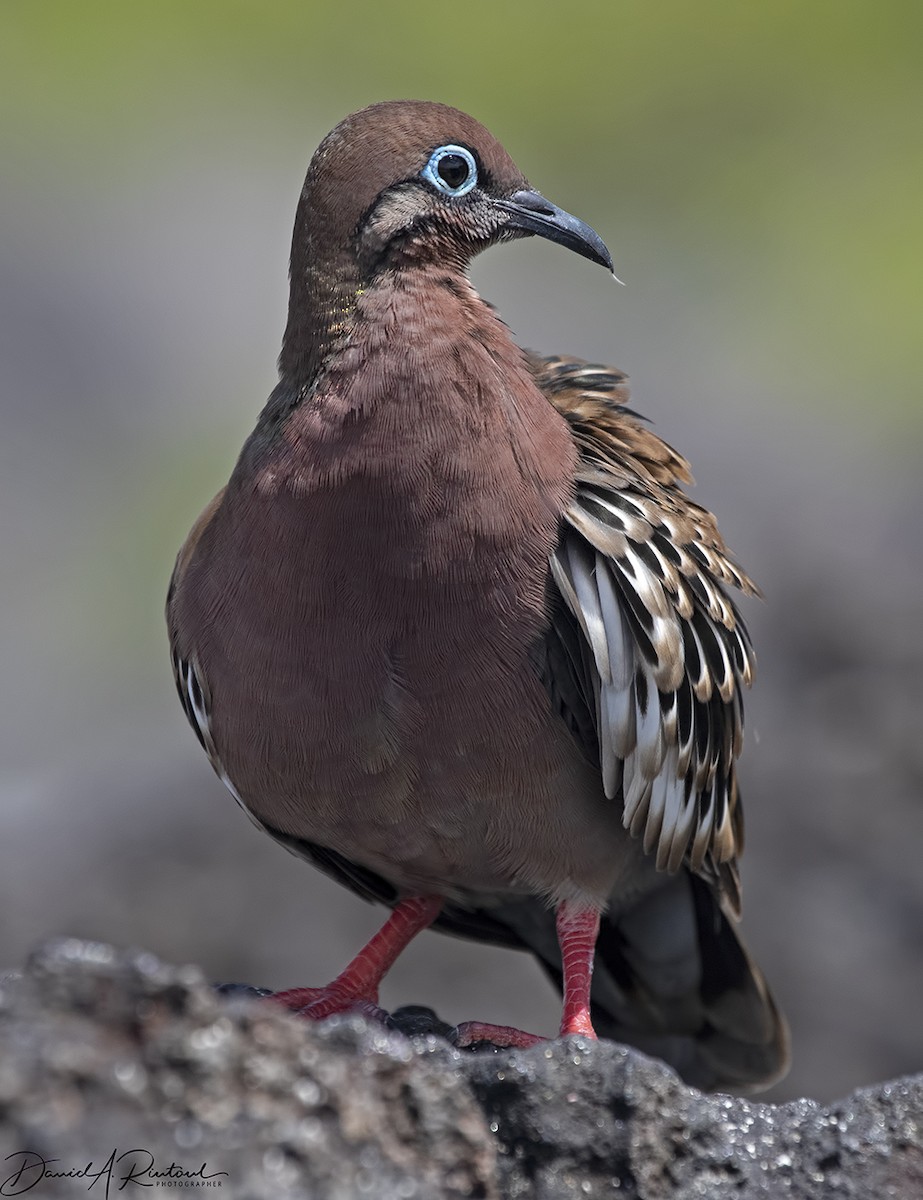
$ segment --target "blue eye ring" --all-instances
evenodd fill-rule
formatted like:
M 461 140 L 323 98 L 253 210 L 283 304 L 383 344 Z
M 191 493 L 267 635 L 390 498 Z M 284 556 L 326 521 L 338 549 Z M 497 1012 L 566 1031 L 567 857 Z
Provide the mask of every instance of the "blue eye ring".
M 434 150 L 428 162 L 421 173 L 422 177 L 444 194 L 453 197 L 462 196 L 474 188 L 478 180 L 477 164 L 471 152 L 463 146 L 448 144 Z M 457 172 L 458 164 L 446 162 L 451 158 L 460 159 L 467 168 L 467 174 L 456 184 L 452 184 Z M 440 172 L 440 165 L 445 173 L 451 167 L 451 172 L 446 175 Z

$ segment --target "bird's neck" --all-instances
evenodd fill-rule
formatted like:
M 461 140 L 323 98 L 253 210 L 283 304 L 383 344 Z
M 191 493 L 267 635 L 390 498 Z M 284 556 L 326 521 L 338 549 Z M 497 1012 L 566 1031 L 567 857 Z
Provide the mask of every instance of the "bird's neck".
M 279 360 L 280 378 L 296 390 L 307 391 L 323 370 L 325 365 L 347 341 L 352 330 L 357 301 L 362 291 L 359 269 L 353 257 L 345 253 L 339 258 L 315 261 L 293 254 L 290 276 L 290 296 L 287 322 Z
M 536 386 L 522 352 L 492 308 L 481 299 L 463 272 L 435 264 L 383 275 L 365 289 L 342 287 L 327 294 L 342 303 L 342 322 L 328 320 L 296 355 L 294 343 L 284 363 L 303 363 L 326 344 L 325 357 L 310 382 L 285 372 L 244 455 L 246 474 L 265 465 L 274 485 L 308 491 L 332 478 L 392 472 L 395 477 L 431 470 L 458 471 L 461 465 L 504 460 L 502 468 L 557 494 L 570 471 L 575 451 L 565 422 Z M 291 318 L 287 335 L 296 329 Z

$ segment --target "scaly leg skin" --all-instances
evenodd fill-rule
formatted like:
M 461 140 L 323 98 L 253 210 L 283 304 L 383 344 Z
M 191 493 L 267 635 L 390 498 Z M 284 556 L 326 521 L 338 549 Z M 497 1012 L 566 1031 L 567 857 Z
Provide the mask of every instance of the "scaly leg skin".
M 596 941 L 599 929 L 600 915 L 596 909 L 577 906 L 565 900 L 556 911 L 556 926 L 563 966 L 563 1003 L 559 1037 L 577 1034 L 596 1039 L 590 1016 L 590 993 Z M 481 1022 L 464 1022 L 456 1027 L 455 1045 L 459 1047 L 467 1047 L 479 1042 L 489 1042 L 499 1046 L 514 1048 L 529 1048 L 547 1039 L 510 1027 L 493 1025 Z
M 430 925 L 442 908 L 443 898 L 439 896 L 421 896 L 405 899 L 395 907 L 385 924 L 359 952 L 335 980 L 325 987 L 291 989 L 273 994 L 266 1000 L 279 1004 L 304 1017 L 317 1021 L 338 1013 L 357 1012 L 384 1023 L 389 1016 L 378 1004 L 378 991 L 381 980 L 415 935 Z
M 563 966 L 563 1005 L 559 1037 L 577 1034 L 596 1039 L 590 1016 L 590 994 L 596 942 L 599 933 L 600 915 L 596 909 L 579 907 L 565 901 L 557 908 L 556 925 Z

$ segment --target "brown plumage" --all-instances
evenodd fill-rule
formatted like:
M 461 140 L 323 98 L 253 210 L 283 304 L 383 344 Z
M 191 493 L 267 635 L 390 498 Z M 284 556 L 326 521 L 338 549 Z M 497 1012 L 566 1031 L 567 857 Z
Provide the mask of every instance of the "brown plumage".
M 742 736 L 741 690 L 753 676 L 753 650 L 727 589 L 756 590 L 727 552 L 712 516 L 687 498 L 688 465 L 627 407 L 627 380 L 611 368 L 523 352 L 467 279 L 469 259 L 491 243 L 537 233 L 610 267 L 608 252 L 593 231 L 534 192 L 500 144 L 471 118 L 443 105 L 403 102 L 373 106 L 348 118 L 320 145 L 309 170 L 294 227 L 290 305 L 277 385 L 225 488 L 198 520 L 179 555 L 168 599 L 168 622 L 178 687 L 186 712 L 217 772 L 257 823 L 293 851 L 395 912 L 376 941 L 328 988 L 284 995 L 308 1015 L 377 1004 L 377 982 L 404 944 L 425 924 L 534 952 L 565 993 L 562 1032 L 586 1032 L 599 1031 L 661 1054 L 700 1086 L 753 1087 L 777 1077 L 787 1063 L 787 1034 L 762 977 L 735 936 L 742 823 L 736 771 Z

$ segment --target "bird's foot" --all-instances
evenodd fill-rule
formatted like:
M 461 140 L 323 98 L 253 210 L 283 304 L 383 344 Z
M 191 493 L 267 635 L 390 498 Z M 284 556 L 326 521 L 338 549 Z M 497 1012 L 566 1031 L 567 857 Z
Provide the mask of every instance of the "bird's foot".
M 426 895 L 407 897 L 396 906 L 383 926 L 360 951 L 333 982 L 324 987 L 290 989 L 272 994 L 267 999 L 309 1019 L 318 1020 L 337 1014 L 358 1013 L 381 1023 L 387 1023 L 391 1017 L 378 1005 L 378 991 L 381 980 L 401 952 L 418 932 L 430 925 L 441 909 L 444 900 L 440 896 Z
M 355 994 L 329 985 L 325 987 L 293 988 L 266 996 L 267 1001 L 283 1006 L 295 1014 L 311 1020 L 321 1020 L 330 1016 L 347 1013 L 356 1013 L 383 1024 L 389 1021 L 389 1013 L 378 1005 L 377 991 L 370 995 Z
M 526 1049 L 546 1041 L 548 1039 L 511 1027 L 476 1021 L 466 1021 L 456 1026 L 453 1032 L 452 1042 L 459 1048 L 466 1048 L 482 1043 L 489 1043 L 496 1047 Z
M 571 1035 L 579 1035 L 594 1040 L 598 1040 L 590 1018 L 589 1008 L 583 1006 L 579 1006 L 570 1012 L 566 1007 L 558 1036 L 563 1037 Z
M 514 1028 L 475 1021 L 468 1021 L 455 1026 L 450 1040 L 459 1048 L 471 1047 L 480 1043 L 489 1043 L 495 1047 L 528 1049 L 549 1039 Z M 575 1034 L 596 1040 L 597 1036 L 592 1025 L 588 1009 L 580 1004 L 565 1010 L 558 1035 L 563 1037 Z

